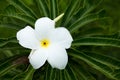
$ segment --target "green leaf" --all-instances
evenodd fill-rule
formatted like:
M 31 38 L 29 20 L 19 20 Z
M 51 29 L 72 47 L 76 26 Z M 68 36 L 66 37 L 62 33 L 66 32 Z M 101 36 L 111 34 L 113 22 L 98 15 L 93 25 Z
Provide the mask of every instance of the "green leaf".
M 97 61 L 109 66 L 112 67 L 117 68 L 115 69 L 120 69 L 120 60 L 115 59 L 111 57 L 101 54 L 90 52 L 84 52 L 86 55 Z
M 92 22 L 100 19 L 98 14 L 91 14 L 87 15 L 84 17 L 77 20 L 69 27 L 67 28 L 69 29 L 71 33 L 73 33 L 80 28 L 85 25 Z
M 65 68 L 64 72 L 65 80 L 72 80 L 71 76 L 67 71 Z
M 80 3 L 84 5 L 80 7 L 77 11 L 72 17 L 71 19 L 71 23 L 73 23 L 77 20 L 80 20 L 81 19 L 89 14 L 91 13 L 89 12 L 91 12 L 103 1 L 101 0 L 93 0 L 95 1 L 88 0 L 84 0 L 83 3 Z M 72 19 L 76 19 L 76 20 L 72 20 Z M 67 27 L 69 27 L 68 25 Z
M 60 70 L 58 69 L 56 69 L 55 75 L 56 79 L 54 80 L 60 80 Z
M 116 80 L 119 80 L 120 78 L 120 69 L 116 69 L 112 75 L 116 78 L 118 79 Z
M 60 79 L 58 80 L 67 80 L 65 78 L 64 71 L 62 70 L 59 71 L 60 77 Z
M 17 41 L 15 37 L 12 37 L 8 38 L 0 38 L 0 48 L 8 44 L 9 43 L 17 43 Z
M 55 19 L 57 16 L 58 11 L 57 2 L 58 4 L 57 0 L 50 0 L 50 7 L 51 15 L 51 19 Z
M 56 77 L 59 77 L 55 75 L 57 75 L 56 71 L 58 70 L 54 68 L 54 69 L 49 65 L 47 65 L 47 69 L 45 73 L 45 77 L 44 75 L 45 80 L 56 80 Z
M 49 73 L 50 79 L 48 80 L 55 80 L 57 76 L 56 75 L 56 69 L 51 68 L 50 71 L 50 75 Z
M 0 26 L 0 32 L 1 36 L 0 34 L 0 39 L 3 39 L 12 37 L 16 36 L 16 34 L 17 30 L 15 29 L 8 28 L 3 26 Z M 1 45 L 1 41 L 0 43 Z
M 97 61 L 96 61 L 90 57 L 85 54 L 74 49 L 73 51 L 73 49 L 71 50 L 70 51 L 70 55 L 76 58 L 76 59 L 80 59 L 87 63 L 89 65 L 93 68 L 99 71 L 105 75 L 109 78 L 117 80 L 112 74 L 114 71 L 111 67 L 108 66 Z
M 15 42 L 11 40 L 12 41 L 3 41 L 3 45 L 1 42 L 0 44 L 2 44 L 0 47 L 0 51 L 7 50 L 20 50 L 21 51 L 26 50 L 24 47 L 20 46 L 20 43 L 19 45 L 17 39 L 15 39 Z M 0 38 L 3 39 L 8 39 L 6 38 Z M 12 45 L 12 46 L 11 47 L 11 45 Z M 21 54 L 21 53 L 20 52 L 20 54 Z
M 67 8 L 63 17 L 61 24 L 61 26 L 66 26 L 70 20 L 72 15 L 73 15 L 78 3 L 79 3 L 79 0 L 71 0 L 71 2 Z
M 33 80 L 32 77 L 33 79 L 33 75 L 35 71 L 35 69 L 33 69 L 33 68 L 30 64 L 29 66 L 25 72 L 20 74 L 19 74 L 12 79 L 13 80 Z
M 0 66 L 0 77 L 1 77 L 6 74 L 14 68 L 17 66 L 13 64 L 8 64 L 12 61 L 7 61 L 1 65 Z
M 14 15 L 7 15 L 8 17 L 12 17 L 18 19 L 27 23 L 32 26 L 34 26 L 34 24 L 36 20 L 29 16 L 18 14 Z
M 63 80 L 71 80 L 67 77 L 66 70 L 65 69 L 62 71 L 64 76 L 63 75 Z
M 4 16 L 15 18 L 25 22 L 33 26 L 34 26 L 35 20 L 35 19 L 29 16 L 23 14 L 17 13 L 16 9 L 12 6 L 11 5 L 7 7 L 2 14 Z
M 10 29 L 20 30 L 21 28 L 21 26 L 16 24 L 10 23 L 2 23 L 1 22 L 0 27 L 12 28 Z
M 120 47 L 120 40 L 119 39 L 111 38 L 97 37 L 84 37 L 82 38 L 81 36 L 81 38 L 74 40 L 72 46 L 76 46 L 89 45 L 102 46 L 109 46 Z
M 91 0 L 84 0 L 84 3 L 83 3 L 83 8 L 80 9 L 80 11 L 77 13 L 78 15 L 81 14 L 80 16 L 81 18 L 84 17 L 87 14 L 94 10 L 97 6 L 100 5 L 100 4 L 103 0 L 93 0 L 92 2 Z M 81 14 L 82 13 L 82 14 Z
M 39 13 L 43 13 L 43 16 L 49 17 L 49 13 L 48 15 L 49 12 L 49 9 L 47 4 L 45 0 L 36 0 L 39 11 Z
M 1 77 L 6 74 L 14 68 L 18 66 L 19 65 L 24 63 L 25 62 L 21 60 L 20 62 L 19 60 L 24 58 L 24 55 L 22 58 L 19 54 L 19 56 L 17 55 L 9 58 L 7 58 L 0 60 L 0 77 Z M 18 61 L 19 61 L 19 62 L 18 63 Z
M 70 78 L 72 79 L 70 80 L 74 79 L 72 80 L 78 80 L 76 76 L 76 74 L 71 66 L 72 65 L 67 64 L 69 65 L 66 67 L 67 74 L 68 73 Z
M 47 65 L 47 67 L 45 73 L 44 79 L 47 80 L 49 80 L 49 76 L 50 78 L 49 73 L 51 68 L 50 65 Z
M 36 14 L 32 11 L 34 10 L 32 10 L 27 6 L 20 0 L 7 0 L 9 3 L 13 5 L 18 9 L 22 11 L 27 15 L 35 19 L 37 18 Z
M 95 80 L 95 79 L 89 72 L 86 68 L 86 67 L 81 64 L 80 63 L 78 60 L 74 59 L 75 60 L 71 60 L 71 64 L 70 64 L 76 74 L 78 78 L 78 80 L 80 79 L 81 80 Z

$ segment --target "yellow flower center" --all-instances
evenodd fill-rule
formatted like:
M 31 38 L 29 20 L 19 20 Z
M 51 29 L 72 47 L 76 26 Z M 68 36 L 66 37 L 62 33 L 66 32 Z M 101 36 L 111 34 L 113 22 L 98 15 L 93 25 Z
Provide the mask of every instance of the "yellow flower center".
M 49 40 L 45 39 L 41 40 L 40 43 L 41 47 L 46 48 L 49 46 L 50 42 Z

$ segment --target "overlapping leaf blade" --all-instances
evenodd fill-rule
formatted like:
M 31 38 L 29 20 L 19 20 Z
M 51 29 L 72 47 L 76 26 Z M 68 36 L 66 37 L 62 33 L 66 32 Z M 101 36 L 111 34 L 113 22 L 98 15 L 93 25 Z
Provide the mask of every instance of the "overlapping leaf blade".
M 51 68 L 50 71 L 50 79 L 48 80 L 51 80 L 56 79 L 57 75 L 56 77 L 56 69 Z
M 59 71 L 60 76 L 60 80 L 67 80 L 65 78 L 64 71 L 62 70 Z
M 18 66 L 24 63 L 27 61 L 27 59 L 25 59 L 26 57 L 25 56 L 26 54 L 25 55 L 16 55 L 16 56 L 12 56 L 13 57 L 6 58 L 1 60 L 0 60 L 0 77 L 1 77 L 6 74 L 14 68 L 16 68 Z M 25 59 L 25 60 L 21 60 L 21 61 L 19 61 L 20 59 Z M 19 62 L 18 61 L 19 61 Z
M 51 15 L 51 19 L 55 19 L 57 17 L 58 13 L 58 6 L 57 5 L 58 1 L 56 0 L 50 0 L 50 7 Z
M 67 8 L 65 12 L 65 16 L 64 14 L 61 24 L 62 26 L 66 26 L 70 20 L 72 15 L 73 15 L 78 3 L 79 3 L 79 0 L 72 0 L 68 7 Z
M 35 71 L 35 69 L 33 69 L 33 67 L 29 65 L 29 66 L 26 71 L 20 74 L 19 74 L 12 79 L 13 80 L 32 80 L 33 75 Z
M 7 58 L 5 62 L 3 59 L 0 63 L 1 63 L 0 68 L 0 77 L 1 77 L 6 74 L 14 68 L 17 66 L 14 64 L 12 64 L 13 60 L 17 58 L 14 57 L 12 58 L 8 59 Z M 3 63 L 3 61 L 4 61 L 4 62 Z
M 91 80 L 95 80 L 95 78 L 89 73 L 91 72 L 87 72 L 89 71 L 84 67 L 86 66 L 84 66 L 79 62 L 75 59 L 76 60 L 71 60 L 72 62 L 71 61 L 71 66 L 76 74 L 76 75 L 78 79 L 76 80 L 89 80 L 87 79 Z
M 92 58 L 97 61 L 109 66 L 112 67 L 117 68 L 115 69 L 120 69 L 120 60 L 116 59 L 113 58 L 105 55 L 92 52 L 84 52 L 84 53 Z
M 18 9 L 22 11 L 27 15 L 35 19 L 37 18 L 36 14 L 32 11 L 34 10 L 32 10 L 27 6 L 20 0 L 7 0 L 9 3 L 13 5 Z
M 87 14 L 94 10 L 98 5 L 101 5 L 99 4 L 103 1 L 101 0 L 93 0 L 95 1 L 88 0 L 84 0 L 83 7 L 84 8 L 80 8 L 82 9 L 76 14 L 82 13 L 81 17 L 80 15 L 81 18 L 85 16 Z M 81 12 L 80 13 L 80 11 L 81 11 Z
M 88 14 L 90 14 L 102 1 L 102 0 L 91 1 L 89 0 L 83 0 L 83 3 L 81 4 L 83 4 L 75 14 L 73 17 L 74 18 L 75 16 L 76 19 L 80 19 L 87 15 Z
M 76 40 L 75 39 L 72 45 L 76 46 L 89 45 L 102 46 L 111 46 L 120 47 L 120 40 L 118 39 L 112 38 L 98 37 L 84 37 L 82 38 L 83 37 L 80 38 Z
M 36 0 L 37 6 L 38 4 L 39 13 L 43 14 L 42 13 L 44 14 L 42 15 L 48 17 L 51 16 L 47 13 L 49 13 L 49 9 L 47 4 L 45 0 Z
M 17 43 L 17 41 L 15 37 L 12 37 L 8 38 L 1 38 L 0 41 L 0 47 L 2 47 L 8 44 L 9 43 Z
M 21 14 L 17 13 L 16 9 L 12 6 L 11 5 L 7 7 L 2 14 L 4 16 L 15 18 L 25 22 L 33 26 L 34 26 L 35 19 L 31 17 L 24 14 Z
M 50 72 L 50 68 L 49 64 L 46 68 L 44 79 L 46 80 L 50 79 L 48 78 L 50 77 L 48 72 Z
M 68 67 L 67 65 L 66 70 L 70 76 L 68 76 L 72 79 L 70 80 L 74 79 L 72 80 L 77 80 L 77 78 L 76 74 L 71 66 L 68 64 Z
M 21 26 L 16 24 L 10 23 L 2 23 L 1 22 L 0 27 L 4 27 L 13 29 L 17 30 L 21 29 Z
M 119 80 L 120 78 L 114 76 L 116 74 L 118 73 L 116 73 L 113 75 L 113 74 L 115 70 L 115 69 L 102 63 L 97 61 L 93 59 L 89 56 L 87 56 L 87 55 L 83 53 L 78 51 L 78 50 L 73 49 L 71 50 L 70 51 L 70 55 L 76 58 L 80 59 L 84 61 L 88 64 L 93 68 L 99 71 L 105 75 L 109 78 L 117 80 Z
M 83 26 L 89 23 L 100 19 L 99 16 L 99 14 L 91 14 L 84 16 L 84 17 L 77 20 L 69 27 L 68 28 L 72 34 L 74 32 Z

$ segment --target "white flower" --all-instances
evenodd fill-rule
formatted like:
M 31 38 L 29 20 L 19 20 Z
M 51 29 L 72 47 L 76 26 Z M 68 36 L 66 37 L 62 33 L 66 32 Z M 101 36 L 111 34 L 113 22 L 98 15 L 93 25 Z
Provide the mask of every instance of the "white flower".
M 46 17 L 45 17 L 38 19 L 35 23 L 35 29 L 31 28 L 30 26 L 26 26 L 25 28 L 20 30 L 20 31 L 17 32 L 17 39 L 19 40 L 19 44 L 24 47 L 27 48 L 32 49 L 32 50 L 28 58 L 29 58 L 29 61 L 33 67 L 33 68 L 37 69 L 41 67 L 46 61 L 47 60 L 50 65 L 54 68 L 63 69 L 66 67 L 68 60 L 68 56 L 66 50 L 66 49 L 70 48 L 71 44 L 73 40 L 69 32 L 66 28 L 63 27 L 55 28 L 55 21 L 52 20 Z

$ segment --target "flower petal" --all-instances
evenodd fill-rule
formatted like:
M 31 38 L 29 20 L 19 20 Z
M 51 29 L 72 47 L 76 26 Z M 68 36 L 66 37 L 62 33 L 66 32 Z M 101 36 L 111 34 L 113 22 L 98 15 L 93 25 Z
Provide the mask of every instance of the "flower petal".
M 58 43 L 62 46 L 67 49 L 70 48 L 71 44 L 73 40 L 73 39 L 70 33 L 66 28 L 62 27 L 54 29 L 50 36 L 51 41 L 54 43 Z
M 47 51 L 49 51 L 48 55 L 48 59 L 47 60 L 53 68 L 64 69 L 66 67 L 68 60 L 68 58 L 66 50 L 62 47 L 61 48 L 58 44 L 57 46 L 55 45 L 51 46 L 50 46 L 49 50 Z
M 40 49 L 36 50 L 32 50 L 28 58 L 29 58 L 29 62 L 30 62 L 34 69 L 37 69 L 44 65 L 44 62 L 45 64 L 47 57 L 47 55 L 45 51 L 46 50 Z
M 46 17 L 45 17 L 38 19 L 35 23 L 35 31 L 37 32 L 38 36 L 39 37 L 43 37 L 41 36 L 46 37 L 47 35 L 46 36 L 47 32 L 49 34 L 48 32 L 55 28 L 55 22 L 52 20 Z
M 26 27 L 25 28 L 20 30 L 20 31 L 17 32 L 17 39 L 19 40 L 19 44 L 23 46 L 24 47 L 32 49 L 37 49 L 38 45 L 39 47 L 39 42 L 35 36 L 34 31 L 31 27 L 28 26 Z

